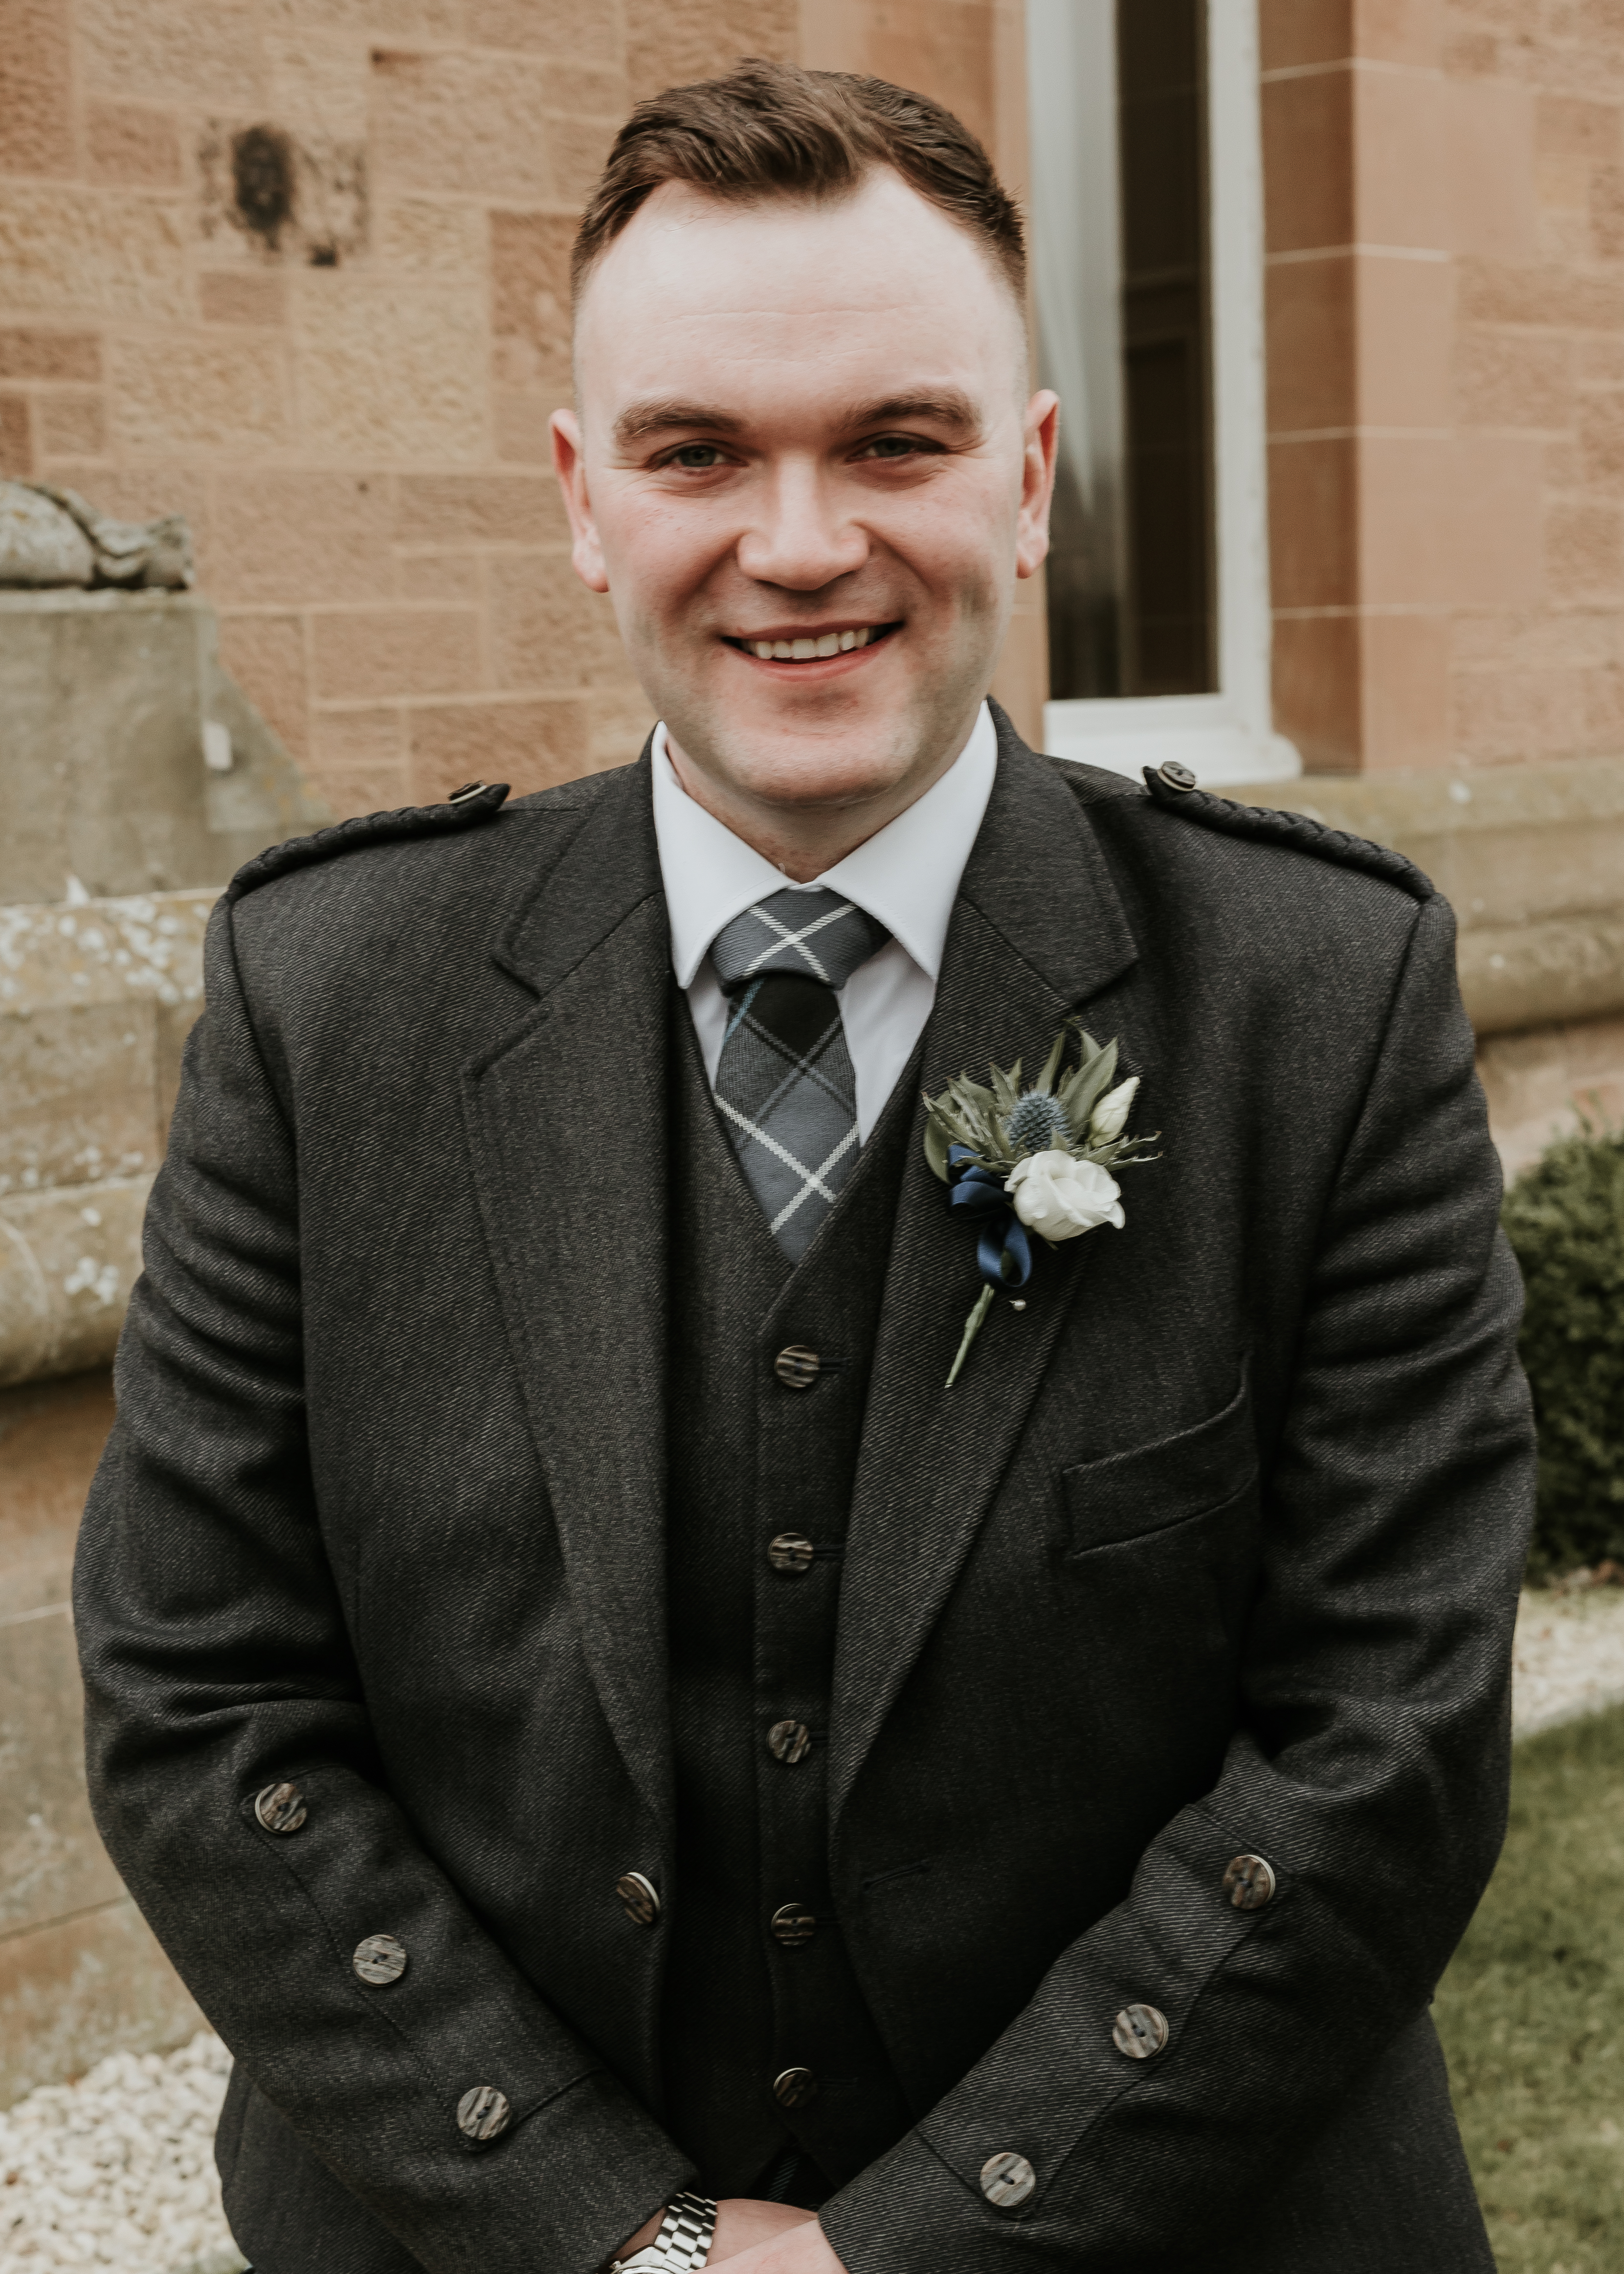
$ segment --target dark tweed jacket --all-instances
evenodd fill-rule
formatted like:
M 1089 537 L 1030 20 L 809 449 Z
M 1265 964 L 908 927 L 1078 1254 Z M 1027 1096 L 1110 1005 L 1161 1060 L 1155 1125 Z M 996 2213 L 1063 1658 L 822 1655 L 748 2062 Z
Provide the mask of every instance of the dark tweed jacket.
M 956 907 L 924 1057 L 926 1082 L 1043 1053 L 1069 1013 L 1121 1042 L 1164 1156 L 1125 1180 L 1127 1222 L 1042 1256 L 1024 1314 L 996 1304 L 959 1385 L 943 1385 L 975 1285 L 971 1246 L 914 1141 L 905 1172 L 851 1515 L 830 1740 L 830 1879 L 854 1969 L 916 2120 L 822 2216 L 851 2274 L 1141 2266 L 1486 2267 L 1425 2007 L 1494 1863 L 1505 1818 L 1509 1640 L 1530 1496 L 1530 1426 L 1514 1349 L 1519 1301 L 1443 902 L 1398 863 L 1241 818 L 1031 755 L 1002 721 L 1000 776 Z M 118 1365 L 119 1419 L 86 1510 L 76 1583 L 94 1807 L 114 1860 L 240 2066 L 222 2159 L 240 2238 L 269 2273 L 585 2274 L 693 2170 L 661 2127 L 660 1933 L 628 1923 L 614 1880 L 635 1868 L 676 1904 L 664 1610 L 667 934 L 644 763 L 408 842 L 356 829 L 338 858 L 296 857 L 214 916 L 207 986 Z M 1169 2017 L 1167 2050 L 1139 2063 L 1113 2048 L 1113 2015 L 1136 1999 Z M 1269 1859 L 1280 1893 L 1250 1914 L 1223 1898 L 1224 1867 L 1241 1850 Z M 483 2148 L 457 2129 L 459 2097 L 485 2083 L 508 2096 L 515 2120 Z M 1004 2150 L 1030 2159 L 1037 2187 L 1012 2211 L 982 2198 L 981 2166 Z M 296 1837 L 260 1830 L 252 1796 L 286 1776 L 310 1808 Z M 383 1930 L 411 1954 L 403 1979 L 368 1988 L 350 1953 Z

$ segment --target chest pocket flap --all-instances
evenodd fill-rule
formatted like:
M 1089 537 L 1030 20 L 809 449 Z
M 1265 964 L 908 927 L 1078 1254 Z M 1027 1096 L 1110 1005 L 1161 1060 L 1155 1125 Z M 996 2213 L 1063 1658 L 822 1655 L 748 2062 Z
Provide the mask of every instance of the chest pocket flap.
M 1128 1540 L 1142 1539 L 1224 1506 L 1256 1484 L 1258 1460 L 1248 1384 L 1244 1367 L 1240 1385 L 1228 1405 L 1192 1427 L 1152 1442 L 1066 1469 L 1062 1476 L 1070 1532 L 1070 1554 L 1077 1555 Z

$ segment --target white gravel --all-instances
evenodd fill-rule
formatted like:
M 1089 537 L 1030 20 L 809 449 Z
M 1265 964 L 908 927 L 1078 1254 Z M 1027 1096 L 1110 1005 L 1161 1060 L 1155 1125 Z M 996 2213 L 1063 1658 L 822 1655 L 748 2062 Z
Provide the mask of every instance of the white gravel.
M 205 2032 L 169 2056 L 118 2054 L 103 2061 L 75 2085 L 40 2089 L 0 2116 L 0 2274 L 44 2274 L 44 2269 L 112 2269 L 114 2274 L 238 2274 L 244 2264 L 224 2223 L 212 2152 L 213 2133 L 231 2065 L 220 2040 Z M 1515 1647 L 1514 1728 L 1518 1737 L 1624 1701 L 1624 1587 L 1608 1585 L 1522 1595 Z
M 221 2208 L 211 2142 L 231 2064 L 225 2048 L 211 2033 L 166 2056 L 116 2054 L 102 2061 L 75 2085 L 40 2088 L 0 2116 L 0 2274 L 42 2274 L 45 2269 L 112 2269 L 115 2274 L 237 2274 L 245 2263 L 231 2240 Z
M 1517 1623 L 1514 1654 L 1514 1734 L 1520 1737 L 1624 1702 L 1624 1588 L 1615 1585 L 1576 1588 L 1570 1581 L 1568 1590 L 1522 1593 Z

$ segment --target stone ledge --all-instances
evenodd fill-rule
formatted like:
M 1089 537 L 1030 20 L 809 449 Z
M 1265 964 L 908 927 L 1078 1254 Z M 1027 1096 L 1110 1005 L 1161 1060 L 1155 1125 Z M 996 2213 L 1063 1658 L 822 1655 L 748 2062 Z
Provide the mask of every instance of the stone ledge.
M 71 1374 L 109 1361 L 140 1260 L 140 1216 L 165 1144 L 184 1041 L 202 1004 L 201 941 L 218 891 L 213 888 L 39 906 L 0 905 L 0 1087 L 7 1103 L 0 1136 L 0 1385 Z
M 135 1279 L 141 1267 L 141 1229 L 152 1174 L 10 1196 L 0 1201 L 0 1386 L 76 1374 L 110 1363 Z
M 1474 1029 L 1480 1038 L 1551 1025 L 1613 1016 L 1624 1010 L 1624 905 L 1585 917 L 1532 922 L 1522 926 L 1462 930 L 1456 957 L 1462 994 Z
M 1309 775 L 1290 785 L 1266 784 L 1230 793 L 1244 802 L 1292 810 L 1397 849 L 1417 862 L 1450 901 L 1460 922 L 1460 975 L 1468 1013 L 1479 1037 L 1624 1012 L 1624 757 L 1460 772 L 1345 777 Z
M 184 2043 L 207 2024 L 129 1896 L 123 1894 L 86 1913 L 0 1938 L 0 2106 L 8 2106 L 37 2086 L 82 2074 L 109 2052 L 161 2051 Z

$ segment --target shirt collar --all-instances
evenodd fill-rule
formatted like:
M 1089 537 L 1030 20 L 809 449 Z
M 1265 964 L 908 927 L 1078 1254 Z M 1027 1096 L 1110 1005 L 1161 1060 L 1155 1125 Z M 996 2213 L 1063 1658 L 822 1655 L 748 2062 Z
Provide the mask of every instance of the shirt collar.
M 938 975 L 946 931 L 961 877 L 990 795 L 996 770 L 996 734 L 986 704 L 981 705 L 970 738 L 951 766 L 920 799 L 813 884 L 838 891 L 882 923 L 932 981 Z M 685 793 L 670 764 L 663 722 L 655 730 L 652 751 L 654 820 L 671 929 L 673 967 L 679 984 L 687 990 L 718 931 L 756 900 L 789 885 L 780 871 Z

